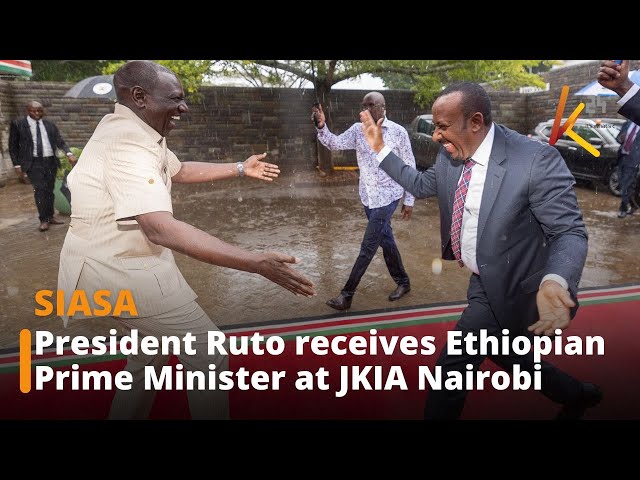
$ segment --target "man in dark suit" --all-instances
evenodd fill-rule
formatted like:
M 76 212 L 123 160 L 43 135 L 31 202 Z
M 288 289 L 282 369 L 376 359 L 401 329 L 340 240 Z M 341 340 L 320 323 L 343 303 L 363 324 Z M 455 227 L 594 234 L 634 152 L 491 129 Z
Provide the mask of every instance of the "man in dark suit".
M 360 113 L 364 132 L 370 146 L 378 155 L 380 166 L 389 176 L 418 198 L 437 196 L 440 208 L 442 255 L 444 259 L 457 261 L 472 272 L 468 292 L 468 304 L 455 328 L 465 335 L 483 330 L 490 336 L 502 337 L 505 328 L 510 336 L 539 334 L 553 335 L 556 329 L 566 329 L 577 309 L 577 290 L 587 253 L 587 234 L 573 187 L 576 182 L 556 149 L 492 122 L 490 100 L 485 90 L 477 84 L 465 82 L 447 87 L 440 94 L 432 107 L 435 130 L 433 138 L 442 145 L 434 166 L 422 173 L 406 165 L 385 146 L 378 127 L 366 112 Z M 547 362 L 541 363 L 541 391 L 549 398 L 564 405 L 558 418 L 579 419 L 587 408 L 599 402 L 602 396 L 598 386 L 581 382 Z M 442 390 L 430 391 L 425 408 L 425 419 L 458 419 L 463 409 L 467 390 Z M 462 355 L 449 355 L 445 347 L 438 360 L 444 379 L 448 378 L 448 371 L 466 374 L 468 367 L 477 370 L 486 356 L 467 349 L 463 343 Z M 533 373 L 536 367 L 532 352 L 521 356 L 515 354 L 490 356 L 495 363 L 509 372 L 518 364 L 521 370 Z
M 22 177 L 25 172 L 33 186 L 35 199 L 40 221 L 39 231 L 47 231 L 50 224 L 64 224 L 54 216 L 54 189 L 57 170 L 60 166 L 60 162 L 56 155 L 56 150 L 61 149 L 65 151 L 72 165 L 76 164 L 76 158 L 70 150 L 54 123 L 42 118 L 45 113 L 40 103 L 33 101 L 26 105 L 27 116 L 21 119 L 13 121 L 10 126 L 9 147 L 10 156 L 18 176 Z
M 623 218 L 635 211 L 630 204 L 630 196 L 633 182 L 637 174 L 638 168 L 640 164 L 640 143 L 635 141 L 640 137 L 638 135 L 640 127 L 633 122 L 627 120 L 623 125 L 616 140 L 621 144 L 618 150 L 617 164 L 618 178 L 621 196 L 621 202 L 618 215 L 618 218 Z
M 613 90 L 621 97 L 618 103 L 621 107 L 618 112 L 635 124 L 640 125 L 640 95 L 637 94 L 640 87 L 629 79 L 629 60 L 624 60 L 619 64 L 612 60 L 604 60 L 597 75 L 598 82 L 606 88 Z M 640 162 L 640 135 L 636 131 L 635 139 L 628 149 L 629 153 L 620 161 L 619 166 L 620 185 L 622 193 L 622 202 L 618 216 L 622 218 L 628 214 L 627 208 L 629 204 L 630 187 L 636 177 Z

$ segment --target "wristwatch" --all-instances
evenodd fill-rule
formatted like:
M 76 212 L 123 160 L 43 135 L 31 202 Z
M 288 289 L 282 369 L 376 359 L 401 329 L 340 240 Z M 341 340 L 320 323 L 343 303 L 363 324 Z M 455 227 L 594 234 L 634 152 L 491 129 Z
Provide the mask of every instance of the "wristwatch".
M 245 175 L 244 168 L 242 162 L 237 162 L 236 166 L 238 171 L 238 176 L 241 177 Z

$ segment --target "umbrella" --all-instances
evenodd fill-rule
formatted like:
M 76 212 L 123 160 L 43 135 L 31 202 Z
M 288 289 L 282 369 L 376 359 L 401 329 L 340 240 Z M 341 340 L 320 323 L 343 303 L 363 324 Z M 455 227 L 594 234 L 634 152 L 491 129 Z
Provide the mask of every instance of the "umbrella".
M 32 76 L 31 62 L 28 60 L 0 60 L 0 75 L 28 76 Z
M 617 94 L 611 90 L 604 87 L 597 82 L 599 81 L 594 81 L 592 82 L 575 93 L 575 95 L 596 96 L 617 96 Z M 629 73 L 629 78 L 635 83 L 640 85 L 640 70 L 630 70 Z
M 108 98 L 115 101 L 116 99 L 116 94 L 113 85 L 113 75 L 100 75 L 86 78 L 75 84 L 70 90 L 65 93 L 64 97 L 79 98 Z

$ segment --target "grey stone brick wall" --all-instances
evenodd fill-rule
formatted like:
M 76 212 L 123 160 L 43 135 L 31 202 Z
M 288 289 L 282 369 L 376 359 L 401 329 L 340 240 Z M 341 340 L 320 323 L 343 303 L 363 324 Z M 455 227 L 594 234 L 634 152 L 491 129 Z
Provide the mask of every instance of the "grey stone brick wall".
M 315 130 L 310 119 L 310 109 L 316 98 L 311 89 L 286 89 L 219 87 L 202 87 L 202 100 L 190 103 L 190 111 L 169 138 L 169 146 L 181 160 L 217 162 L 240 161 L 255 153 L 269 152 L 271 160 L 289 168 L 313 168 L 315 163 L 316 139 Z M 101 118 L 113 110 L 113 103 L 105 99 L 70 99 L 62 96 L 73 84 L 60 82 L 0 81 L 0 181 L 11 176 L 7 141 L 10 121 L 24 114 L 24 104 L 33 99 L 44 104 L 48 118 L 55 122 L 69 145 L 83 148 Z M 522 133 L 529 133 L 538 122 L 554 117 L 563 84 L 569 85 L 570 92 L 565 113 L 567 117 L 584 97 L 577 97 L 573 94 L 580 88 L 594 80 L 600 61 L 549 71 L 544 75 L 550 84 L 550 91 L 527 94 L 512 92 L 490 91 L 494 120 Z M 357 90 L 333 90 L 329 97 L 329 113 L 334 133 L 341 133 L 357 120 L 362 97 L 368 92 Z M 384 91 L 389 118 L 406 127 L 417 114 L 430 112 L 430 107 L 420 108 L 414 103 L 412 91 Z M 610 97 L 605 100 L 607 115 L 581 113 L 583 117 L 617 116 L 617 97 Z M 335 164 L 355 164 L 355 152 L 334 155 Z M 633 61 L 631 68 L 640 68 L 640 61 Z

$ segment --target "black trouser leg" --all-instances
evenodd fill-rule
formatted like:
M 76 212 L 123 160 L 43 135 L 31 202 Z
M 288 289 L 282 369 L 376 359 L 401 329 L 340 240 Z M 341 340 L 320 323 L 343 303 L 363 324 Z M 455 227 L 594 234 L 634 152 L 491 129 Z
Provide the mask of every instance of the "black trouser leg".
M 349 298 L 353 296 L 358 285 L 382 241 L 385 234 L 385 230 L 389 225 L 393 214 L 399 201 L 399 199 L 386 206 L 372 209 L 365 207 L 365 212 L 368 218 L 368 222 L 361 245 L 360 251 L 352 270 L 350 276 L 341 293 Z
M 54 190 L 57 167 L 54 162 L 35 160 L 27 174 L 33 186 L 35 202 L 37 207 L 40 221 L 44 222 L 54 215 Z
M 483 328 L 489 336 L 502 337 L 502 328 L 491 309 L 479 276 L 472 275 L 468 291 L 468 305 L 454 329 L 462 332 L 462 339 L 468 332 L 478 336 Z M 579 398 L 582 392 L 581 382 L 544 360 L 541 364 L 541 392 L 551 400 L 562 404 L 572 402 Z M 467 390 L 448 390 L 444 389 L 429 391 L 424 414 L 425 419 L 458 419 L 463 411 Z M 464 375 L 467 371 L 467 364 L 472 365 L 472 370 L 476 372 L 486 356 L 466 353 L 464 341 L 461 345 L 462 355 L 447 355 L 446 344 L 438 360 L 436 365 L 442 367 L 442 378 L 446 380 L 448 372 L 459 372 Z M 497 356 L 490 355 L 491 360 L 510 374 L 517 363 L 522 371 L 526 371 L 533 375 L 535 363 L 533 353 L 521 356 L 513 354 Z M 531 320 L 537 315 L 537 311 L 531 311 L 530 318 L 524 319 L 523 327 L 532 324 Z M 519 330 L 510 332 L 510 337 L 527 334 Z

